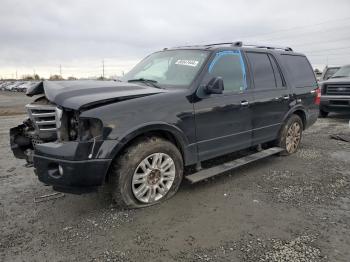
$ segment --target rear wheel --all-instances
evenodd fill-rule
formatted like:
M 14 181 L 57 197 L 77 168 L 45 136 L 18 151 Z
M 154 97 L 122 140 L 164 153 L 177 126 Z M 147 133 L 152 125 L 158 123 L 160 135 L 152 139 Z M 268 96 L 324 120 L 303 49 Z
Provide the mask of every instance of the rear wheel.
M 284 149 L 284 151 L 280 154 L 283 155 L 288 155 L 292 154 L 296 152 L 300 144 L 302 136 L 303 124 L 301 118 L 297 115 L 293 114 L 282 127 L 278 141 L 278 146 Z
M 321 109 L 319 109 L 319 117 L 324 118 L 326 118 L 328 116 L 329 112 L 327 112 Z
M 129 147 L 126 150 L 113 164 L 112 173 L 113 193 L 113 197 L 115 201 L 120 207 L 133 208 L 143 207 L 159 203 L 173 196 L 177 191 L 181 182 L 183 174 L 183 162 L 181 154 L 175 145 L 168 141 L 157 137 L 153 137 L 140 140 Z

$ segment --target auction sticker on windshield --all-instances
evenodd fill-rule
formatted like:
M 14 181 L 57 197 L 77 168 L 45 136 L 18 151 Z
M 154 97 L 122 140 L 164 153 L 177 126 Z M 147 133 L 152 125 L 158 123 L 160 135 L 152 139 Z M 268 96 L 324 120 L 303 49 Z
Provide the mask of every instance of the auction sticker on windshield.
M 175 64 L 180 65 L 190 66 L 195 67 L 198 65 L 199 61 L 193 60 L 177 60 L 175 63 Z

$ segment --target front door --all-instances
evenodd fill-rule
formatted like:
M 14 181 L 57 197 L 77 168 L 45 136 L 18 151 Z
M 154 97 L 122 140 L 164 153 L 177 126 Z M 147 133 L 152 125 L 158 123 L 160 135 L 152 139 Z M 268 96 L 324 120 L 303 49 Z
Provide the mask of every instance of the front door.
M 251 146 L 252 126 L 251 110 L 249 104 L 252 99 L 251 94 L 247 88 L 247 84 L 245 70 L 245 66 L 240 51 L 232 50 L 218 52 L 213 58 L 206 68 L 207 72 L 203 80 L 204 85 L 210 81 L 213 77 L 222 77 L 224 82 L 224 94 L 214 94 L 208 95 L 194 103 L 196 130 L 197 143 L 199 159 L 201 161 Z

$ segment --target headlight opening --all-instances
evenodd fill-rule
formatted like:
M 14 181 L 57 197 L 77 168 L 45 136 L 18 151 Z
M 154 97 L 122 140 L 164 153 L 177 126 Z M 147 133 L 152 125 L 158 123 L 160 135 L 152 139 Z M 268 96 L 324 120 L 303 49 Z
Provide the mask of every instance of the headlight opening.
M 79 124 L 80 136 L 80 140 L 84 141 L 88 141 L 94 139 L 94 140 L 98 140 L 102 139 L 103 127 L 101 120 L 94 118 L 80 118 Z

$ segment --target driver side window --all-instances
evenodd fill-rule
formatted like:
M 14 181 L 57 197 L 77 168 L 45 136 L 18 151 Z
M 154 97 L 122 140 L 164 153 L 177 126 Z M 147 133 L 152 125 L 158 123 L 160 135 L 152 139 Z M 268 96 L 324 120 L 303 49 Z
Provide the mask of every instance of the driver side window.
M 224 84 L 224 92 L 234 92 L 239 93 L 243 92 L 246 88 L 245 71 L 243 62 L 240 53 L 237 51 L 224 51 L 217 53 L 215 57 L 211 63 L 209 67 L 208 77 L 207 82 L 214 77 L 222 77 Z

